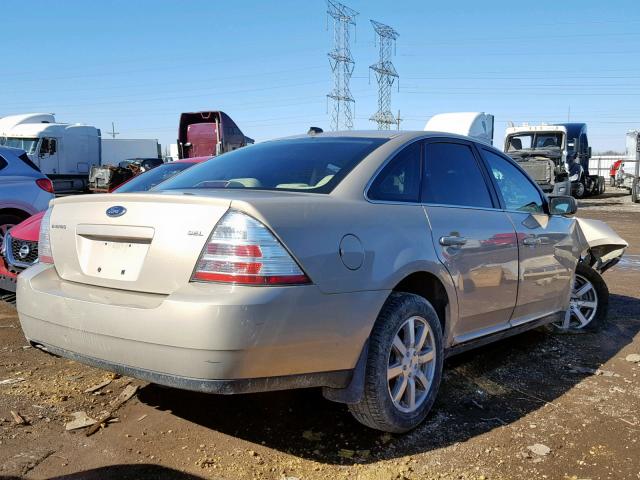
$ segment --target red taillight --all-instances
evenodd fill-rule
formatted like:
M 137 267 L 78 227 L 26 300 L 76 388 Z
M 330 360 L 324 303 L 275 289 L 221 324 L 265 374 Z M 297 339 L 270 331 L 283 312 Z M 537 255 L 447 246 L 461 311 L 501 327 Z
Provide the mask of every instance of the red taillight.
M 309 279 L 278 240 L 262 223 L 243 213 L 230 210 L 219 222 L 214 229 L 198 261 L 192 280 L 255 285 L 285 285 L 310 283 Z
M 35 181 L 39 188 L 49 193 L 54 193 L 54 189 L 53 184 L 51 180 L 47 178 L 42 178 Z

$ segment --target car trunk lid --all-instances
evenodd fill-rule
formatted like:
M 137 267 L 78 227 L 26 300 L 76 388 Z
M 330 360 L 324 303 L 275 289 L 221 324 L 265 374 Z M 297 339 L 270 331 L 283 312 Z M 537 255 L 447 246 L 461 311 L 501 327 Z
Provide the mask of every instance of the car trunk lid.
M 224 198 L 176 194 L 106 194 L 63 198 L 55 201 L 51 217 L 51 245 L 56 269 L 61 278 L 69 281 L 111 288 L 161 294 L 169 294 L 189 282 L 200 253 L 214 226 L 229 208 L 230 199 Z

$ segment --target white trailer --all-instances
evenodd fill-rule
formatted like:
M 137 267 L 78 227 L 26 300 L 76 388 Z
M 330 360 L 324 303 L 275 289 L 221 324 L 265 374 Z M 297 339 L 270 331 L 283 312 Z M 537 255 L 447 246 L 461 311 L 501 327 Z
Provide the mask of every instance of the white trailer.
M 116 166 L 123 160 L 134 158 L 161 158 L 160 146 L 157 139 L 112 139 L 102 138 L 102 148 L 101 165 L 111 165 Z
M 29 113 L 31 114 L 11 115 L 0 119 L 0 144 L 23 149 L 40 170 L 53 181 L 56 192 L 72 192 L 85 191 L 88 184 L 88 176 L 92 166 L 101 165 L 103 156 L 102 150 L 105 143 L 98 128 L 81 124 L 57 123 L 54 114 L 42 113 Z M 140 157 L 142 153 L 144 158 L 160 158 L 157 140 L 107 140 L 109 153 L 117 143 L 117 157 L 123 159 Z

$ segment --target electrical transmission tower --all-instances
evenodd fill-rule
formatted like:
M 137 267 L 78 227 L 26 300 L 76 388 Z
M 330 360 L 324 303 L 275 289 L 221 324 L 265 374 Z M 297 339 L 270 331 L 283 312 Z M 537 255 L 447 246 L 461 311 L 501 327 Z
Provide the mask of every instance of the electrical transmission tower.
M 349 130 L 353 129 L 354 107 L 355 101 L 352 97 L 349 84 L 354 68 L 354 61 L 351 55 L 350 44 L 350 31 L 352 24 L 355 28 L 355 18 L 359 13 L 342 4 L 331 0 L 327 0 L 327 13 L 333 20 L 333 48 L 328 54 L 330 64 L 333 75 L 334 85 L 327 97 L 332 100 L 331 121 L 332 130 L 344 129 Z
M 387 25 L 371 20 L 372 25 L 378 38 L 379 46 L 379 62 L 369 67 L 375 72 L 378 88 L 378 110 L 369 120 L 376 122 L 379 130 L 386 130 L 390 129 L 392 125 L 399 125 L 400 120 L 395 118 L 390 108 L 391 104 L 391 88 L 395 81 L 399 76 L 391 60 L 392 52 L 392 47 L 395 47 L 395 42 L 399 35 L 393 28 Z

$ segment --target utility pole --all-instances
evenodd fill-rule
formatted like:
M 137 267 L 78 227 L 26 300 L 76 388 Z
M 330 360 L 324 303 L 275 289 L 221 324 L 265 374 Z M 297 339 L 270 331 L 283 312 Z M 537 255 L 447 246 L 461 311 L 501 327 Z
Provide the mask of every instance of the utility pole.
M 376 113 L 370 117 L 370 120 L 377 123 L 379 130 L 389 130 L 392 126 L 397 124 L 399 129 L 400 118 L 396 119 L 391 111 L 391 88 L 395 81 L 399 76 L 391 60 L 392 52 L 392 46 L 395 47 L 395 42 L 399 35 L 393 28 L 387 25 L 371 20 L 371 23 L 377 36 L 377 40 L 379 44 L 379 61 L 375 64 L 371 65 L 370 69 L 374 71 L 378 85 L 378 109 Z
M 327 0 L 327 15 L 332 18 L 333 27 L 333 48 L 328 54 L 330 64 L 333 76 L 333 88 L 327 97 L 332 100 L 331 117 L 331 130 L 338 130 L 342 129 L 349 130 L 353 129 L 354 109 L 355 101 L 350 92 L 350 79 L 352 75 L 355 63 L 352 57 L 350 47 L 350 27 L 356 25 L 355 18 L 359 13 L 342 4 L 332 0 Z
M 112 136 L 113 139 L 115 139 L 117 134 L 118 136 L 120 133 L 115 131 L 115 126 L 113 121 L 112 123 L 112 128 L 111 132 L 107 132 L 108 134 Z

